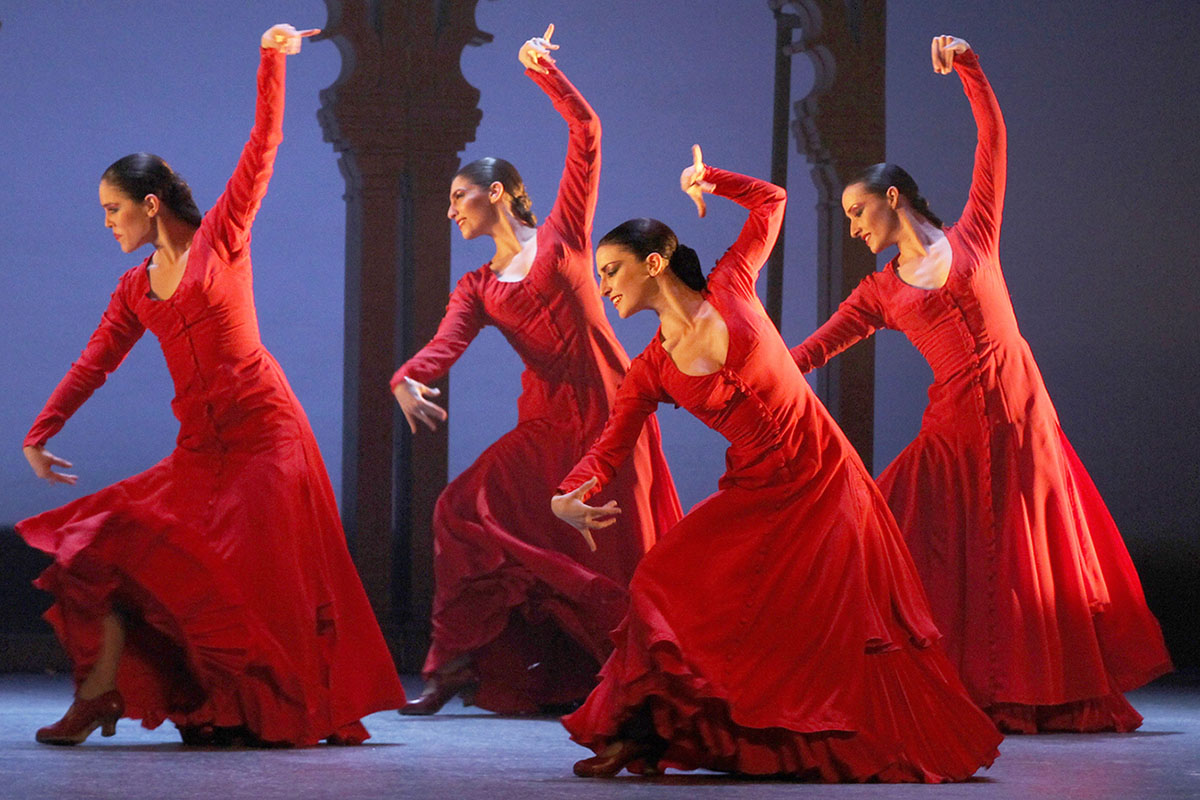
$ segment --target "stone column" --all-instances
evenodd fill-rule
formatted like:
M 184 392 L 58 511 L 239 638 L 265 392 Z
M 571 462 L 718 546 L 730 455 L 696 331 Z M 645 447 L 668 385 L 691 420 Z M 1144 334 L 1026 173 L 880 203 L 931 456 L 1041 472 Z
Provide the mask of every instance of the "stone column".
M 418 670 L 427 647 L 432 589 L 432 516 L 434 503 L 448 476 L 446 427 L 435 433 L 423 429 L 419 436 L 395 435 L 407 426 L 387 386 L 393 371 L 434 335 L 449 293 L 450 225 L 445 216 L 449 186 L 459 162 L 458 154 L 473 137 L 481 117 L 478 91 L 464 80 L 458 63 L 464 47 L 491 41 L 474 23 L 475 0 L 326 0 L 330 18 L 321 37 L 333 39 L 343 57 L 343 70 L 333 85 L 321 92 L 320 124 L 337 152 L 347 191 L 342 517 L 354 557 L 368 595 L 395 656 L 404 670 Z
M 818 190 L 818 324 L 823 323 L 864 276 L 875 270 L 875 257 L 860 243 L 851 241 L 848 222 L 841 207 L 841 193 L 847 180 L 866 167 L 885 160 L 885 84 L 886 0 L 782 0 L 782 7 L 795 17 L 799 38 L 789 49 L 806 54 L 814 64 L 815 78 L 811 94 L 796 103 L 792 128 L 799 149 L 813 166 L 811 175 Z M 870 339 L 846 351 L 818 373 L 818 393 L 871 470 L 873 450 L 874 348 Z M 773 8 L 781 6 L 780 0 L 771 0 Z

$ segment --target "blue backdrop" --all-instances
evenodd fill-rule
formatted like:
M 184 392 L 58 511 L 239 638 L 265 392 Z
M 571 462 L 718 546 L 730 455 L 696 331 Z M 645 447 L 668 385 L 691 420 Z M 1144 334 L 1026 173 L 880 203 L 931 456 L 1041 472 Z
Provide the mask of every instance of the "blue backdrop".
M 952 32 L 971 41 L 995 87 L 1008 123 L 1011 166 L 1001 255 L 1022 329 L 1033 347 L 1066 429 L 1114 512 L 1134 553 L 1181 550 L 1194 559 L 1199 512 L 1196 300 L 1200 286 L 1191 252 L 1200 231 L 1191 208 L 1200 177 L 1195 91 L 1200 75 L 1192 34 L 1200 28 L 1200 5 L 1188 0 L 1148 0 L 1135 6 L 1118 0 L 968 4 L 943 0 L 894 0 L 888 5 L 888 156 L 913 172 L 936 211 L 953 220 L 966 200 L 973 149 L 974 126 L 957 78 L 935 76 L 929 64 L 929 37 Z M 258 35 L 275 21 L 320 27 L 326 12 L 319 0 L 231 0 L 80 3 L 63 0 L 20 0 L 0 5 L 0 318 L 4 323 L 0 407 L 0 523 L 9 523 L 139 471 L 170 452 L 175 434 L 169 377 L 151 336 L 49 445 L 76 463 L 78 487 L 47 487 L 32 476 L 20 452 L 21 439 L 42 403 L 94 328 L 118 275 L 146 254 L 122 255 L 102 225 L 96 182 L 108 163 L 135 149 L 160 153 L 190 180 L 202 209 L 221 191 L 251 124 Z M 518 44 L 556 22 L 559 64 L 598 110 L 606 133 L 597 236 L 629 216 L 660 216 L 711 265 L 733 239 L 743 219 L 740 209 L 717 199 L 701 222 L 676 183 L 695 141 L 712 164 L 763 176 L 769 172 L 774 23 L 765 0 L 612 0 L 604 4 L 522 0 L 484 0 L 477 22 L 496 42 L 465 51 L 461 70 L 482 93 L 483 123 L 462 158 L 503 155 L 522 169 L 539 215 L 552 204 L 565 146 L 565 125 L 515 62 Z M 341 63 L 333 44 L 316 41 L 290 61 L 285 139 L 253 239 L 257 299 L 264 340 L 283 364 L 312 421 L 336 486 L 340 480 L 344 183 L 316 122 L 317 92 L 334 81 Z M 464 356 L 451 378 L 451 475 L 514 423 L 519 362 L 498 334 L 488 330 Z M 902 336 L 879 335 L 876 464 L 882 468 L 918 428 L 929 369 Z M 784 334 L 794 344 L 814 327 L 814 192 L 802 154 L 792 153 Z M 686 506 L 710 493 L 723 467 L 723 442 L 680 410 L 661 411 L 667 452 Z M 454 241 L 453 279 L 490 257 L 486 243 Z M 634 355 L 653 333 L 653 318 L 617 321 L 614 329 Z M 812 79 L 806 58 L 794 64 L 794 98 L 802 97 Z

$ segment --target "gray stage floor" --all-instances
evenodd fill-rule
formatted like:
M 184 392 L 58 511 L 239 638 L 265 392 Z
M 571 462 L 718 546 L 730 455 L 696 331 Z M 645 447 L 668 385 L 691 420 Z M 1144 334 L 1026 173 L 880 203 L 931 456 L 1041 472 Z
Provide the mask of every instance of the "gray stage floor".
M 1177 680 L 1138 691 L 1129 696 L 1147 720 L 1141 732 L 1123 735 L 1060 735 L 1008 738 L 994 767 L 969 783 L 937 786 L 821 785 L 742 780 L 712 773 L 673 773 L 650 779 L 627 776 L 605 781 L 577 779 L 571 774 L 571 764 L 587 752 L 570 742 L 554 718 L 503 718 L 453 704 L 441 714 L 427 718 L 403 718 L 394 713 L 379 713 L 366 720 L 374 738 L 360 748 L 321 747 L 295 750 L 215 750 L 182 748 L 171 724 L 149 732 L 126 719 L 112 739 L 94 735 L 81 747 L 63 748 L 38 745 L 32 739 L 36 728 L 56 720 L 68 705 L 70 689 L 63 677 L 0 675 L 0 798 L 77 798 L 252 798 L 256 800 L 322 798 L 485 798 L 489 800 L 559 798 L 838 798 L 893 798 L 1065 800 L 1200 798 L 1200 684 Z M 406 687 L 415 692 L 418 684 L 406 680 Z

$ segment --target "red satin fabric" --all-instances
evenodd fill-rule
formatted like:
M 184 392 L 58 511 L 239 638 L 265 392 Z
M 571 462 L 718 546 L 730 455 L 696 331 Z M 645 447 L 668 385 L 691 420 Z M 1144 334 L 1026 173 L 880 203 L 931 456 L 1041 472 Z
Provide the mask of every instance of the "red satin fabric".
M 563 719 L 574 740 L 599 752 L 621 734 L 621 725 L 648 709 L 657 734 L 667 742 L 664 766 L 782 775 L 821 781 L 939 781 L 964 779 L 993 760 L 1000 735 L 969 698 L 935 643 L 939 636 L 897 527 L 862 462 L 798 372 L 754 291 L 754 281 L 784 218 L 784 191 L 768 183 L 709 167 L 705 177 L 722 194 L 751 209 L 743 233 L 710 274 L 707 295 L 730 331 L 728 354 L 722 370 L 704 377 L 681 374 L 657 338 L 634 361 L 617 397 L 613 416 L 598 442 L 563 481 L 559 491 L 570 491 L 596 475 L 604 485 L 628 453 L 641 424 L 660 402 L 677 402 L 728 439 L 727 468 L 717 492 L 691 510 L 644 558 L 631 582 L 632 609 L 614 635 L 617 648 L 602 670 L 602 682 L 580 710 Z
M 442 492 L 434 518 L 436 586 L 433 613 L 433 641 L 424 668 L 426 677 L 459 657 L 470 655 L 481 682 L 474 702 L 483 708 L 506 713 L 537 711 L 540 707 L 580 700 L 594 687 L 596 670 L 612 648 L 608 636 L 628 606 L 627 583 L 642 555 L 682 514 L 661 446 L 657 423 L 652 418 L 634 447 L 634 455 L 605 494 L 624 510 L 616 524 L 605 530 L 607 546 L 592 554 L 579 534 L 558 521 L 548 509 L 555 485 L 597 436 L 609 414 L 613 395 L 630 363 L 606 319 L 592 269 L 591 232 L 600 171 L 600 120 L 562 72 L 550 66 L 548 75 L 526 72 L 548 95 L 569 126 L 568 152 L 554 207 L 537 232 L 537 256 L 525 280 L 500 283 L 487 265 L 465 275 L 457 284 L 435 338 L 396 372 L 393 387 L 407 376 L 426 384 L 441 379 L 485 324 L 497 326 L 524 362 L 517 427 L 500 438 Z
M 823 365 L 834 355 L 882 326 L 902 331 L 927 359 L 935 375 L 919 435 L 880 476 L 877 481 L 905 535 L 950 655 L 972 695 L 1006 730 L 1133 730 L 1142 719 L 1119 695 L 1171 670 L 1158 624 L 1146 606 L 1141 586 L 1120 535 L 1095 486 L 1064 435 L 1033 356 L 1019 330 L 998 258 L 1006 169 L 1006 137 L 1001 111 L 974 54 L 968 51 L 954 60 L 980 131 L 972 185 L 961 220 L 946 230 L 953 255 L 949 278 L 941 289 L 926 290 L 904 284 L 894 263 L 864 279 L 826 324 L 791 352 L 803 372 Z
M 54 556 L 54 562 L 36 582 L 57 598 L 47 616 L 73 662 L 77 682 L 89 672 L 99 652 L 101 619 L 113 608 L 126 614 L 129 628 L 117 679 L 129 715 L 151 729 L 168 719 L 182 726 L 246 726 L 263 741 L 305 745 L 335 734 L 359 740 L 367 736 L 358 718 L 403 704 L 404 695 L 392 661 L 347 550 L 332 490 L 310 426 L 280 367 L 260 341 L 254 305 L 249 245 L 251 223 L 265 193 L 281 135 L 286 57 L 264 49 L 258 75 L 258 104 L 254 128 L 228 186 L 196 232 L 179 289 L 165 302 L 152 298 L 146 261 L 122 276 L 95 334 L 51 396 L 24 443 L 41 446 L 104 381 L 148 328 L 159 340 L 176 389 L 173 409 L 181 424 L 175 451 L 149 470 L 62 507 L 18 523 L 17 530 L 29 544 Z

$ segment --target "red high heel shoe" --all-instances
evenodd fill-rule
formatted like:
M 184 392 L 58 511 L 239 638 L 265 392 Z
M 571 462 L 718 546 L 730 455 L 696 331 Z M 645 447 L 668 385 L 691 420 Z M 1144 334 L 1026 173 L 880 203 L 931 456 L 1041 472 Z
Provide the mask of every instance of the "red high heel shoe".
M 40 743 L 62 745 L 71 745 L 82 743 L 97 727 L 101 727 L 102 735 L 107 737 L 115 735 L 116 722 L 124 713 L 124 701 L 119 691 L 112 690 L 91 699 L 85 700 L 77 696 L 65 715 L 58 721 L 52 725 L 39 729 L 36 734 L 36 740 Z
M 475 692 L 479 683 L 478 678 L 470 667 L 464 667 L 444 675 L 435 674 L 419 698 L 409 702 L 398 711 L 403 715 L 431 715 L 437 712 L 452 698 L 457 695 L 461 696 L 464 706 L 473 705 Z
M 653 748 L 644 743 L 631 740 L 621 740 L 608 747 L 598 755 L 576 762 L 573 768 L 574 774 L 579 777 L 593 777 L 612 778 L 631 763 L 640 759 L 644 761 L 644 766 L 636 772 L 642 775 L 656 775 L 660 772 L 657 766 L 658 757 Z

